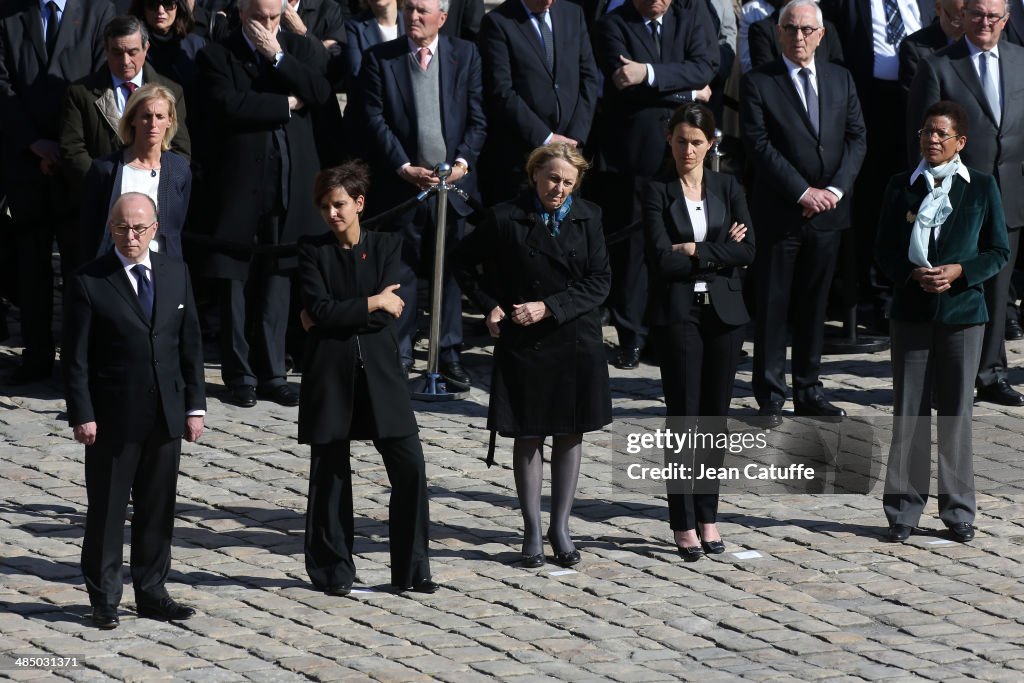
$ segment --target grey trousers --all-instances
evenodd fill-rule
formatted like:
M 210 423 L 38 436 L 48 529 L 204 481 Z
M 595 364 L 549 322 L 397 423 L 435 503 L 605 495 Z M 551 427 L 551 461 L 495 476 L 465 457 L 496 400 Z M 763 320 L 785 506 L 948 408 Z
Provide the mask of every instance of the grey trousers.
M 938 409 L 938 502 L 940 519 L 948 526 L 963 522 L 973 522 L 976 508 L 974 484 L 972 439 L 973 389 L 985 325 L 954 326 L 930 322 L 923 323 L 891 321 L 891 355 L 895 396 L 893 438 L 889 454 L 883 505 L 889 524 L 917 525 L 928 498 L 931 466 L 931 407 L 933 393 Z

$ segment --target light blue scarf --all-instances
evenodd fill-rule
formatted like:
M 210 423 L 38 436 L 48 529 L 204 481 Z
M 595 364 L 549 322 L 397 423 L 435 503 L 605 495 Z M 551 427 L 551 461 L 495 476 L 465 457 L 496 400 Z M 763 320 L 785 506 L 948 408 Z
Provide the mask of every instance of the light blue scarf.
M 929 240 L 933 230 L 941 226 L 952 212 L 953 208 L 948 196 L 955 175 L 961 163 L 958 155 L 946 163 L 933 167 L 926 167 L 924 171 L 930 190 L 925 196 L 918 209 L 912 230 L 908 254 L 909 260 L 916 265 L 929 268 L 933 265 L 928 261 L 928 250 Z

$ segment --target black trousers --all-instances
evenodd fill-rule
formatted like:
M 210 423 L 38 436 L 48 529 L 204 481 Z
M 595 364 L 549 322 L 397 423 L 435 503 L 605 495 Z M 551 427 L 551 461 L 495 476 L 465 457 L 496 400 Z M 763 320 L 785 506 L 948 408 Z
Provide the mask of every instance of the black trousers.
M 1007 378 L 1007 361 L 1005 345 L 1006 312 L 1014 265 L 1013 257 L 1019 250 L 1021 229 L 1008 230 L 1009 247 L 1011 258 L 996 276 L 985 281 L 983 285 L 989 321 L 985 326 L 976 383 L 979 388 L 991 385 Z
M 724 324 L 710 305 L 694 305 L 690 308 L 690 318 L 687 322 L 652 329 L 652 334 L 659 356 L 663 390 L 671 428 L 693 427 L 705 432 L 723 432 L 731 400 L 737 367 L 744 337 L 744 327 Z M 691 530 L 701 523 L 716 522 L 718 504 L 717 479 L 713 491 L 707 489 L 711 482 L 701 482 L 701 492 L 668 493 L 668 502 L 671 528 L 675 531 Z M 725 454 L 720 450 L 710 449 L 669 456 L 673 461 L 684 460 L 688 468 L 700 463 L 710 467 L 720 466 Z
M 127 442 L 104 439 L 104 425 L 98 425 L 96 444 L 86 447 L 85 470 L 88 505 L 80 566 L 93 607 L 117 607 L 122 595 L 122 561 L 125 515 L 130 495 L 133 502 L 130 565 L 136 600 L 156 601 L 168 595 L 164 586 L 169 573 L 181 439 L 168 436 L 165 427 L 157 427 L 144 442 Z
M 646 263 L 644 238 L 642 229 L 636 229 L 624 240 L 609 246 L 609 255 L 612 278 L 608 304 L 611 320 L 617 332 L 620 348 L 645 347 L 647 339 L 648 330 L 644 320 L 648 296 L 648 271 Z M 640 218 L 642 193 L 648 179 L 618 174 L 606 173 L 601 179 L 605 184 L 599 195 L 593 199 L 602 207 L 606 232 L 618 231 Z
M 355 567 L 352 556 L 354 532 L 350 441 L 337 441 L 328 444 L 312 445 L 305 542 L 305 559 L 307 571 L 314 586 L 320 589 L 352 583 L 355 577 Z M 373 440 L 374 446 L 382 456 L 392 488 L 389 506 L 389 527 L 392 585 L 404 589 L 431 577 L 428 552 L 429 515 L 424 461 L 418 435 L 412 434 L 405 437 Z
M 759 233 L 756 250 L 757 312 L 755 323 L 755 349 L 752 381 L 755 399 L 762 408 L 770 401 L 784 401 L 787 393 L 785 374 L 787 320 L 793 303 L 792 328 L 792 362 L 793 396 L 795 402 L 808 402 L 820 395 L 822 386 L 819 378 L 826 308 L 841 237 L 840 231 L 816 231 L 805 225 L 786 232 L 773 233 L 766 230 Z

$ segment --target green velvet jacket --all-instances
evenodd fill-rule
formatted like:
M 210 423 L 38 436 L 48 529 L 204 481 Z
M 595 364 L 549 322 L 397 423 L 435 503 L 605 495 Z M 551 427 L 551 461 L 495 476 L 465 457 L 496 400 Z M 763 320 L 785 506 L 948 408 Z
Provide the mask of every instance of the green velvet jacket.
M 969 167 L 970 183 L 959 176 L 954 177 L 949 196 L 953 211 L 941 227 L 936 244 L 937 256 L 933 266 L 960 263 L 964 274 L 952 283 L 951 288 L 940 294 L 927 293 L 909 276 L 916 267 L 908 258 L 909 245 L 914 219 L 927 190 L 927 179 L 921 176 L 910 186 L 911 172 L 900 173 L 891 178 L 884 197 L 875 246 L 875 259 L 882 271 L 894 284 L 891 319 L 908 322 L 934 321 L 949 325 L 981 324 L 988 321 L 982 283 L 996 275 L 1009 259 L 1008 240 L 1001 198 L 995 178 Z

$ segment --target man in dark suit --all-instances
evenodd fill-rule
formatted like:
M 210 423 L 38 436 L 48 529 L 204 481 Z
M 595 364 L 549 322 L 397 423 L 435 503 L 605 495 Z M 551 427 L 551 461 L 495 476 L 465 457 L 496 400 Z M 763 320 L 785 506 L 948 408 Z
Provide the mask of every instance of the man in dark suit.
M 899 82 L 903 90 L 908 93 L 921 61 L 940 50 L 960 39 L 964 32 L 961 20 L 962 9 L 964 4 L 963 0 L 936 0 L 936 10 L 937 20 L 918 31 L 907 36 L 901 44 L 899 51 Z M 916 139 L 908 140 L 908 146 L 916 144 Z
M 821 14 L 813 0 L 793 0 L 782 9 L 778 30 L 784 58 L 747 73 L 741 97 L 741 127 L 755 173 L 751 211 L 758 234 L 756 264 L 757 300 L 753 386 L 761 415 L 769 418 L 769 424 L 779 425 L 785 398 L 786 324 L 793 300 L 792 365 L 794 407 L 797 415 L 836 417 L 846 412 L 825 400 L 819 376 L 826 307 L 842 231 L 850 226 L 850 194 L 865 154 L 865 130 L 853 78 L 845 68 L 813 58 L 823 34 Z
M 0 120 L 3 179 L 15 228 L 17 257 L 24 350 L 20 367 L 8 381 L 18 384 L 49 378 L 55 353 L 52 325 L 53 297 L 52 246 L 55 235 L 68 258 L 61 262 L 66 281 L 73 270 L 79 249 L 73 242 L 77 207 L 69 201 L 66 181 L 60 172 L 61 159 L 58 143 L 58 117 L 67 86 L 100 68 L 103 63 L 102 29 L 113 15 L 113 7 L 106 1 L 67 0 L 46 4 L 43 12 L 37 0 L 19 0 L 7 3 L 0 19 Z
M 905 97 L 899 83 L 899 47 L 906 37 L 931 23 L 935 17 L 934 0 L 822 0 L 821 7 L 825 17 L 835 23 L 844 53 L 844 65 L 852 74 L 860 99 L 870 144 L 856 188 L 856 202 L 852 208 L 855 244 L 850 247 L 855 249 L 860 302 L 865 304 L 870 317 L 863 320 L 879 332 L 888 330 L 885 314 L 890 298 L 890 284 L 878 273 L 874 263 L 873 245 L 881 201 L 887 181 L 895 173 L 904 170 L 904 156 L 901 152 L 907 143 L 903 128 L 893 120 L 894 105 L 897 110 Z
M 190 139 L 184 124 L 186 113 L 182 88 L 171 80 L 160 76 L 146 60 L 149 43 L 148 32 L 144 23 L 134 16 L 124 15 L 113 18 L 103 30 L 106 65 L 91 75 L 69 87 L 63 105 L 60 121 L 60 150 L 64 163 L 62 168 L 69 180 L 76 204 L 79 200 L 82 183 L 92 161 L 121 148 L 123 143 L 118 134 L 118 126 L 130 94 L 143 84 L 154 83 L 167 87 L 176 97 L 175 107 L 179 123 L 171 148 L 187 160 L 191 151 Z
M 911 86 L 907 112 L 907 130 L 910 134 L 920 125 L 925 110 L 939 100 L 952 100 L 965 106 L 971 123 L 970 141 L 961 154 L 964 164 L 996 176 L 1001 191 L 1011 254 L 1017 254 L 1024 214 L 1024 104 L 1014 95 L 1024 88 L 1024 48 L 999 39 L 1008 19 L 1005 0 L 967 0 L 961 17 L 966 33 L 962 39 L 922 62 Z M 1009 384 L 1004 340 L 1008 292 L 1013 266 L 1012 260 L 994 277 L 985 281 L 985 295 L 989 313 L 976 385 L 978 399 L 1008 406 L 1024 406 L 1024 396 Z
M 123 528 L 129 497 L 133 500 L 131 570 L 138 615 L 169 621 L 187 619 L 196 611 L 169 598 L 165 585 L 170 565 L 176 489 L 182 437 L 193 443 L 202 435 L 206 407 L 201 337 L 188 270 L 183 263 L 148 248 L 158 229 L 156 207 L 148 195 L 126 192 L 112 206 L 109 224 L 115 248 L 78 271 L 66 289 L 63 356 L 68 417 L 76 440 L 86 446 L 85 468 L 88 503 L 81 566 L 93 611 L 92 624 L 108 630 L 118 625 L 117 607 L 121 599 Z
M 485 12 L 484 0 L 449 0 L 447 12 L 448 16 L 446 22 L 441 26 L 440 34 L 449 38 L 458 38 L 476 43 Z
M 287 384 L 284 343 L 289 309 L 290 274 L 296 259 L 251 253 L 251 246 L 293 243 L 302 235 L 320 230 L 320 220 L 308 196 L 319 163 L 309 112 L 332 96 L 325 74 L 326 51 L 308 38 L 279 30 L 282 12 L 280 0 L 242 0 L 239 7 L 243 24 L 222 44 L 210 44 L 199 54 L 200 88 L 217 146 L 210 157 L 218 162 L 212 170 L 212 185 L 219 193 L 209 210 L 213 235 L 222 246 L 207 258 L 203 274 L 222 280 L 222 372 L 231 403 L 247 408 L 257 404 L 257 385 L 261 396 L 285 406 L 298 405 L 298 392 Z M 247 327 L 254 329 L 253 339 L 246 338 Z
M 588 138 L 596 107 L 599 77 L 582 11 L 578 6 L 570 2 L 550 0 L 507 0 L 485 17 L 480 35 L 480 50 L 485 72 L 484 89 L 491 129 L 498 133 L 489 136 L 482 173 L 487 179 L 484 195 L 488 205 L 514 198 L 525 181 L 525 158 L 535 147 L 553 142 L 566 142 L 575 146 L 581 146 Z
M 594 32 L 595 58 L 604 77 L 603 110 L 597 123 L 599 144 L 597 167 L 602 174 L 591 187 L 593 199 L 603 207 L 605 228 L 615 231 L 640 219 L 640 197 L 647 180 L 656 175 L 663 166 L 666 152 L 665 126 L 672 112 L 683 102 L 710 99 L 709 85 L 718 70 L 719 46 L 709 37 L 716 36 L 705 0 L 632 0 L 601 17 Z M 647 278 L 642 231 L 637 230 L 624 242 L 611 249 L 612 287 L 609 303 L 620 345 L 616 365 L 624 370 L 637 367 L 647 332 L 642 319 L 647 301 Z
M 371 212 L 378 213 L 393 208 L 439 181 L 432 170 L 441 161 L 453 166 L 449 180 L 471 193 L 476 193 L 475 166 L 487 132 L 483 109 L 481 60 L 476 47 L 469 42 L 437 35 L 446 18 L 447 0 L 408 0 L 403 8 L 406 36 L 373 46 L 365 55 L 359 78 L 364 119 L 371 145 L 374 184 L 370 198 Z M 411 368 L 417 312 L 417 275 L 431 272 L 433 259 L 433 235 L 437 228 L 433 200 L 415 205 L 392 221 L 395 230 L 403 236 L 402 273 L 398 294 L 406 304 L 398 324 L 400 353 L 403 364 Z M 464 386 L 471 381 L 461 364 L 458 353 L 462 338 L 460 290 L 451 274 L 445 275 L 439 353 L 441 375 Z M 469 206 L 459 197 L 450 193 L 446 245 L 452 250 L 460 237 Z

